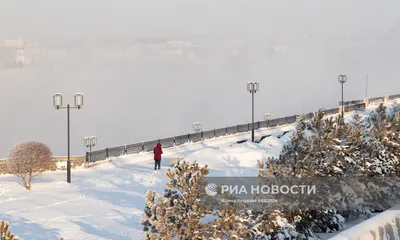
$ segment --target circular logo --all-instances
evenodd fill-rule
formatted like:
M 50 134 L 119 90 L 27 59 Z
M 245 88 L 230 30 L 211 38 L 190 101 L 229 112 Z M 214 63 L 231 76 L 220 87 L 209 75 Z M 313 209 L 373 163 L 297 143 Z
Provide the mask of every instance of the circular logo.
M 209 183 L 205 188 L 205 190 L 206 194 L 210 196 L 214 196 L 217 195 L 218 191 L 217 193 L 217 185 L 213 183 Z

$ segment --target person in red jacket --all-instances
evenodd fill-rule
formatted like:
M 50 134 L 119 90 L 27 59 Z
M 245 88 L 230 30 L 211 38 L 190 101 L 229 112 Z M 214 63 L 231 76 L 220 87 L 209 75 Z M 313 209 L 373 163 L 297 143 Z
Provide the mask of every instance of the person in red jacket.
M 155 165 L 154 170 L 157 170 L 157 166 L 159 171 L 160 170 L 161 158 L 162 153 L 163 155 L 162 146 L 160 143 L 160 142 L 159 140 L 156 146 L 153 151 L 154 155 Z

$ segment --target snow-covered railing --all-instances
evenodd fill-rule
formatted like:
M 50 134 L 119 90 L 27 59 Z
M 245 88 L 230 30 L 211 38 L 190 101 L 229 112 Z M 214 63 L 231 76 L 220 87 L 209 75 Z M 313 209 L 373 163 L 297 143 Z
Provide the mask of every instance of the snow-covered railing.
M 384 97 L 375 97 L 373 98 L 369 98 L 369 103 L 372 104 L 383 103 L 384 101 Z
M 396 94 L 398 95 L 394 95 L 388 96 L 389 101 L 390 100 L 393 100 L 397 98 L 399 98 L 400 100 L 400 94 Z
M 362 110 L 366 108 L 366 107 L 365 103 L 360 103 L 362 104 L 358 104 L 347 106 L 345 106 L 345 112 L 350 112 L 358 110 Z
M 367 240 L 371 239 L 376 240 L 382 240 L 387 239 L 400 240 L 400 205 L 396 205 L 390 209 L 383 212 L 369 219 L 338 234 L 329 240 Z
M 241 133 L 245 133 L 251 131 L 252 127 L 252 123 L 247 123 L 245 124 L 237 125 L 233 126 L 187 134 L 156 140 L 132 144 L 88 152 L 86 154 L 86 163 L 95 162 L 105 160 L 110 157 L 115 157 L 127 154 L 135 154 L 143 152 L 151 152 L 158 141 L 160 141 L 164 148 L 168 148 L 177 146 L 188 143 L 193 143 L 203 141 L 209 139 Z M 293 123 L 296 122 L 298 115 L 293 115 L 280 118 L 254 122 L 254 129 L 256 130 L 266 128 L 270 128 Z M 346 101 L 345 103 L 351 105 L 345 105 L 345 112 L 350 112 L 365 109 L 366 105 L 363 100 Z M 382 102 L 386 99 L 393 99 L 400 95 L 391 95 L 393 96 L 379 97 L 369 99 L 370 103 Z M 339 108 L 332 108 L 334 109 L 323 110 L 324 114 L 327 116 L 339 113 Z M 314 114 L 313 112 L 304 114 L 306 118 L 311 118 Z
M 339 100 L 339 104 L 337 105 L 342 106 L 340 105 L 346 106 L 359 104 L 364 103 L 364 100 L 355 100 L 351 101 L 343 101 L 343 105 L 341 100 L 340 102 Z

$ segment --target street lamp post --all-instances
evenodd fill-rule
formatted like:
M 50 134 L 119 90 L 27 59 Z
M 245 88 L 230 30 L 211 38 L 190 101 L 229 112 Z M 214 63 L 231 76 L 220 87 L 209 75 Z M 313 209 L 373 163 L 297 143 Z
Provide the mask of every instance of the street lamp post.
M 257 82 L 248 82 L 247 85 L 247 91 L 249 91 L 252 95 L 252 142 L 254 142 L 254 95 L 259 89 L 259 83 Z
M 84 140 L 84 145 L 87 149 L 88 147 L 90 152 L 92 151 L 92 147 L 94 147 L 97 143 L 97 138 L 96 136 L 93 136 L 89 137 L 85 137 Z
M 365 98 L 368 98 L 368 73 L 366 76 L 366 91 Z
M 264 121 L 267 121 L 267 124 L 269 128 L 269 125 L 270 113 L 266 113 L 265 115 L 264 113 Z
M 347 75 L 339 75 L 338 78 L 338 82 L 341 83 L 341 106 L 342 114 L 342 118 L 344 118 L 344 107 L 343 92 L 343 87 L 345 82 L 347 82 Z
M 70 150 L 70 108 L 75 108 L 79 109 L 82 108 L 83 104 L 83 94 L 81 93 L 76 93 L 74 96 L 74 106 L 71 107 L 68 103 L 66 107 L 65 108 L 62 104 L 62 95 L 61 93 L 57 93 L 53 95 L 53 105 L 57 110 L 62 109 L 67 109 L 67 147 L 68 151 L 67 168 L 67 182 L 71 184 L 71 171 Z
M 193 124 L 193 129 L 197 134 L 197 132 L 201 132 L 202 130 L 202 123 L 200 122 L 196 122 L 194 123 Z

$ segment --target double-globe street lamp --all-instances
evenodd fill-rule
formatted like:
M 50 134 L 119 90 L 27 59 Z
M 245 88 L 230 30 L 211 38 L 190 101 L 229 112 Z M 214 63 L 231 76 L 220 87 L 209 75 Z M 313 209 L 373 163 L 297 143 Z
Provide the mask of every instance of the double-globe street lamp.
M 92 151 L 92 147 L 94 147 L 97 143 L 97 136 L 91 136 L 89 137 L 85 137 L 84 140 L 84 145 L 87 149 L 88 147 L 90 152 Z
M 67 109 L 67 147 L 68 151 L 67 168 L 67 182 L 71 184 L 71 171 L 70 150 L 70 108 L 75 108 L 79 109 L 82 108 L 83 104 L 83 94 L 81 93 L 76 93 L 74 96 L 74 106 L 70 106 L 68 103 L 66 107 L 63 106 L 62 101 L 62 95 L 61 93 L 57 93 L 53 95 L 53 104 L 54 106 L 57 110 L 62 109 Z
M 338 82 L 341 83 L 341 104 L 340 104 L 341 106 L 342 118 L 344 118 L 344 102 L 343 91 L 344 87 L 343 87 L 345 82 L 347 82 L 347 75 L 339 75 L 338 78 Z
M 194 123 L 193 124 L 193 130 L 197 133 L 202 131 L 202 123 L 200 122 L 196 122 Z
M 269 127 L 270 113 L 266 113 L 265 115 L 264 113 L 264 121 L 267 121 L 267 126 Z
M 252 95 L 252 142 L 254 142 L 254 95 L 259 89 L 259 83 L 257 82 L 248 82 L 247 85 L 247 91 L 249 91 Z

